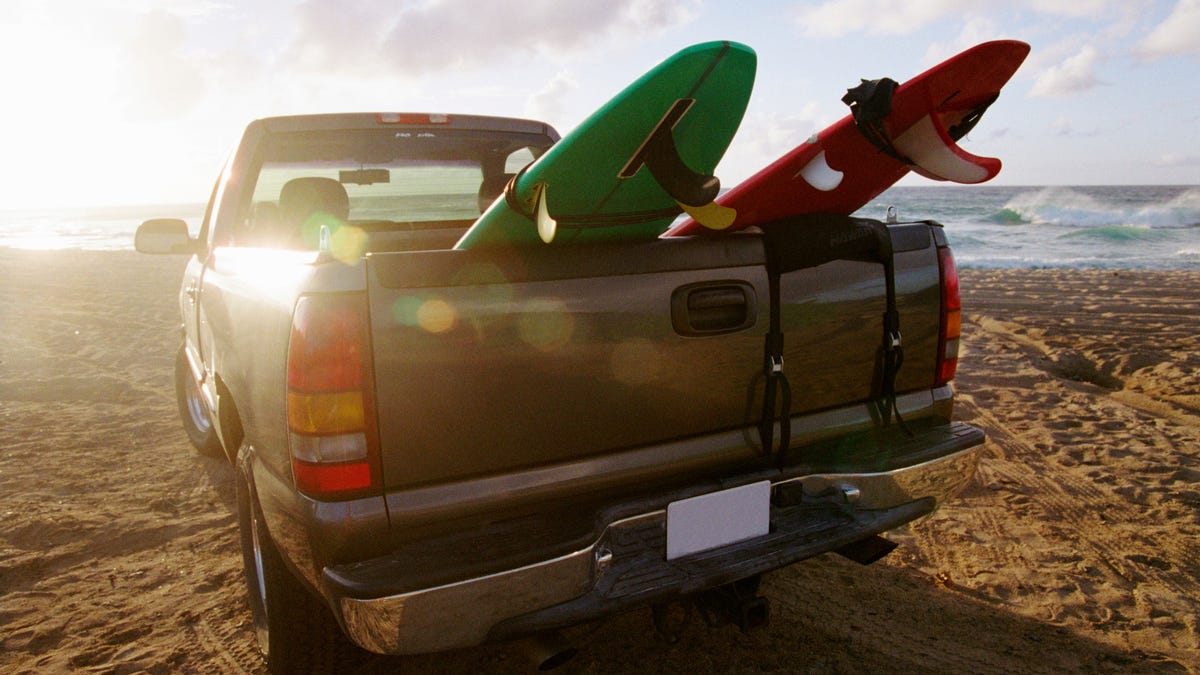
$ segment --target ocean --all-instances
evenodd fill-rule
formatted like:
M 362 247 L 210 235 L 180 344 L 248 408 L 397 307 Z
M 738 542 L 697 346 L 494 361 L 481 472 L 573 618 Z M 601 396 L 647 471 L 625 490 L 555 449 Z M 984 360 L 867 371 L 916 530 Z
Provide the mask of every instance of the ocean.
M 960 268 L 1054 268 L 1200 270 L 1200 186 L 1024 187 L 992 186 L 893 186 L 855 215 L 883 219 L 889 206 L 895 207 L 901 220 L 933 219 L 944 224 Z M 0 206 L 0 246 L 23 249 L 132 250 L 134 232 L 141 220 L 158 217 L 184 218 L 196 232 L 204 211 L 203 203 L 117 207 L 5 210 Z

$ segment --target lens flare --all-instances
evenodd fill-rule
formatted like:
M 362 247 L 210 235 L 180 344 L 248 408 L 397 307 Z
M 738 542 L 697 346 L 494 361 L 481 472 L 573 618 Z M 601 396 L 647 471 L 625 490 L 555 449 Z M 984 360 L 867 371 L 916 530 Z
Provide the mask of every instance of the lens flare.
M 553 351 L 566 345 L 572 338 L 575 328 L 575 320 L 568 311 L 564 302 L 555 298 L 537 298 L 529 301 L 525 306 L 518 321 L 518 329 L 522 339 L 535 348 L 545 352 Z

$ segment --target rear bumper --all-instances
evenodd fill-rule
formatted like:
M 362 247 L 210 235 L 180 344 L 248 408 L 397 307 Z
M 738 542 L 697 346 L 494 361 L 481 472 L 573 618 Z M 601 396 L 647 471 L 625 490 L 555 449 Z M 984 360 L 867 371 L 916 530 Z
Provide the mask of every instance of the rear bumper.
M 822 448 L 808 449 L 779 469 L 736 477 L 723 483 L 664 497 L 670 500 L 770 478 L 772 486 L 769 533 L 752 539 L 668 561 L 666 555 L 666 504 L 602 524 L 593 540 L 569 552 L 524 565 L 430 587 L 394 592 L 400 561 L 387 559 L 326 569 L 322 583 L 348 635 L 361 646 L 377 653 L 410 654 L 465 647 L 567 625 L 646 603 L 679 597 L 782 567 L 844 546 L 926 516 L 964 487 L 976 470 L 983 431 L 956 422 L 924 430 L 913 437 L 870 435 L 848 447 L 844 439 Z

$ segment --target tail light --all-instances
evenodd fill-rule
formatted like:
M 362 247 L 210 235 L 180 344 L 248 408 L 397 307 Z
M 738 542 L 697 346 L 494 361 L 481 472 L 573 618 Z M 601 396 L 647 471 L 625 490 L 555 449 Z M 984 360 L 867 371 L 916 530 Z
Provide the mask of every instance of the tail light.
M 956 374 L 961 328 L 961 302 L 958 273 L 950 247 L 938 247 L 940 274 L 941 300 L 940 323 L 935 379 L 935 385 L 940 386 L 952 380 Z
M 379 492 L 382 484 L 369 343 L 369 323 L 365 299 L 358 293 L 302 296 L 295 307 L 288 354 L 287 413 L 293 474 L 297 488 L 312 497 L 322 499 L 345 499 Z

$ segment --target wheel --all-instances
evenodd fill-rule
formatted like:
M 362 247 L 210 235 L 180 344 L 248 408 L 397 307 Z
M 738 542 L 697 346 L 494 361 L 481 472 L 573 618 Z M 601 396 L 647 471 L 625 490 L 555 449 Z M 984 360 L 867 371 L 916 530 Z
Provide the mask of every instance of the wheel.
M 200 391 L 200 387 L 193 376 L 186 355 L 185 348 L 182 344 L 178 351 L 175 366 L 175 385 L 177 402 L 184 429 L 191 443 L 202 455 L 213 457 L 223 456 L 224 452 Z
M 304 587 L 288 569 L 268 532 L 243 452 L 237 467 L 237 501 L 240 537 L 249 603 L 251 607 L 258 645 L 269 671 L 273 673 L 315 673 L 333 672 L 357 651 L 342 634 L 327 607 Z

